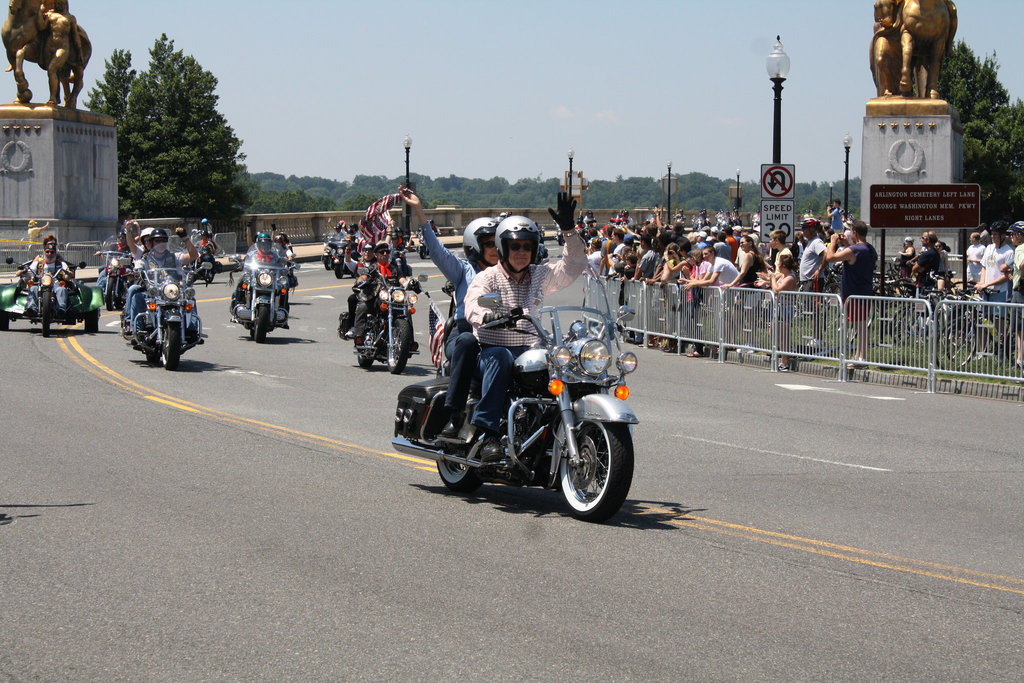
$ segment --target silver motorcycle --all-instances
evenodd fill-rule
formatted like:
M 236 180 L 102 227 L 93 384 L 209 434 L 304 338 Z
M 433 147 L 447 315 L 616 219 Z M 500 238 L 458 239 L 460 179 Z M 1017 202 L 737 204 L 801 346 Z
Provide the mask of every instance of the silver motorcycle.
M 540 343 L 515 359 L 509 390 L 510 403 L 501 436 L 503 456 L 497 463 L 479 458 L 483 442 L 469 420 L 477 399 L 471 397 L 459 437 L 451 440 L 440 436 L 445 420 L 444 404 L 448 380 L 442 377 L 411 385 L 400 391 L 392 443 L 399 453 L 434 459 L 444 486 L 455 492 L 473 492 L 484 482 L 561 489 L 572 515 L 584 521 L 603 522 L 620 509 L 630 489 L 634 466 L 632 426 L 640 422 L 626 402 L 630 392 L 624 378 L 637 368 L 637 355 L 619 348 L 620 325 L 636 314 L 624 305 L 613 316 L 601 281 L 588 279 L 586 305 L 540 308 L 535 316 L 504 306 L 498 293 L 481 296 L 480 304 L 490 309 L 495 319 L 483 326 L 515 328 L 516 321 L 528 320 L 540 338 Z

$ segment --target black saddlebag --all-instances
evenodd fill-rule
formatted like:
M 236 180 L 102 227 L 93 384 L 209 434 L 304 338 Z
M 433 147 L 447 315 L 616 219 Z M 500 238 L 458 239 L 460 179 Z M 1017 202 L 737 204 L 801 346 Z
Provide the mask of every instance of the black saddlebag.
M 432 424 L 442 419 L 440 409 L 443 405 L 448 384 L 448 378 L 442 377 L 427 380 L 407 386 L 400 391 L 395 417 L 395 435 L 419 441 L 424 439 L 424 434 L 437 434 L 445 423 Z M 423 430 L 425 421 L 427 429 Z

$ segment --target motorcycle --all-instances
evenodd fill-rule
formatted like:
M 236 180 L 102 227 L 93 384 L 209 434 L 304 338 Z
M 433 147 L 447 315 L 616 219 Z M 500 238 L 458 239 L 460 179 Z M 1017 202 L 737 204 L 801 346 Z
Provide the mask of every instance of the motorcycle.
M 190 240 L 194 243 L 199 254 L 196 265 L 209 264 L 209 268 L 202 267 L 194 270 L 196 280 L 202 280 L 206 286 L 212 283 L 217 273 L 221 272 L 222 268 L 220 263 L 216 259 L 216 254 L 213 242 L 202 243 L 201 233 L 197 230 L 193 230 Z
M 236 260 L 242 262 L 241 300 L 233 302 L 231 322 L 242 324 L 249 332 L 249 337 L 259 343 L 265 343 L 267 333 L 278 327 L 288 329 L 288 298 L 294 282 L 293 270 L 300 268 L 299 264 L 290 263 L 285 252 L 278 244 L 274 243 L 269 254 L 263 254 L 254 244 L 243 258 L 237 255 Z
M 194 284 L 198 271 L 210 269 L 210 263 L 200 264 L 194 268 L 166 267 L 157 267 L 143 261 L 143 266 L 136 273 L 143 288 L 145 303 L 143 309 L 135 314 L 134 335 L 130 335 L 126 311 L 122 311 L 121 321 L 123 333 L 129 337 L 129 344 L 144 354 L 148 362 L 154 366 L 162 364 L 166 370 L 172 371 L 178 368 L 181 354 L 195 346 L 203 344 L 202 323 L 197 311 Z
M 356 238 L 346 233 L 342 233 L 328 236 L 325 241 L 321 260 L 326 270 L 333 270 L 337 279 L 341 279 L 348 275 L 356 277 L 356 264 L 358 260 L 354 254 L 356 246 Z
M 409 278 L 405 287 L 399 284 L 398 278 L 383 278 L 375 270 L 370 279 L 354 286 L 369 296 L 376 290 L 368 305 L 366 332 L 361 343 L 356 344 L 354 349 L 359 367 L 368 368 L 376 361 L 386 363 L 390 373 L 396 375 L 403 372 L 410 357 L 418 352 L 418 343 L 414 339 L 411 317 L 415 312 L 421 287 L 420 283 L 428 279 L 425 274 L 414 280 Z M 339 334 L 342 338 L 351 325 L 347 311 L 342 313 L 339 328 Z
M 129 252 L 117 249 L 117 242 L 116 237 L 110 237 L 102 244 L 100 253 L 104 258 L 103 273 L 105 277 L 101 287 L 104 303 L 107 311 L 121 310 L 124 306 L 127 289 L 133 277 L 134 260 Z
M 35 274 L 27 270 L 34 262 L 29 261 L 17 267 L 25 272 L 13 283 L 0 285 L 0 331 L 7 331 L 12 320 L 26 319 L 32 324 L 41 324 L 42 337 L 50 337 L 53 324 L 74 325 L 81 321 L 87 333 L 98 333 L 100 309 L 103 305 L 103 292 L 99 288 L 80 284 L 75 277 L 74 271 L 63 268 L 54 273 Z M 67 304 L 64 312 L 59 311 L 54 286 L 61 284 L 67 292 Z M 38 284 L 38 310 L 29 309 L 29 288 Z M 4 261 L 9 265 L 15 263 L 11 257 Z M 84 261 L 77 264 L 79 269 L 87 266 Z
M 590 280 L 591 306 L 544 307 L 534 317 L 518 309 L 506 310 L 498 293 L 485 295 L 479 301 L 498 317 L 482 327 L 514 327 L 519 320 L 529 320 L 542 342 L 515 359 L 509 389 L 510 405 L 501 429 L 503 456 L 499 462 L 483 462 L 479 455 L 484 442 L 469 420 L 477 401 L 472 396 L 464 413 L 465 419 L 457 439 L 440 437 L 448 413 L 442 410 L 447 392 L 448 378 L 436 378 L 407 386 L 399 393 L 392 444 L 399 453 L 435 460 L 443 484 L 453 492 L 469 493 L 486 482 L 561 490 L 573 516 L 584 521 L 603 522 L 619 510 L 629 492 L 635 463 L 631 428 L 639 421 L 626 402 L 630 392 L 623 379 L 637 368 L 637 355 L 621 351 L 618 341 L 622 323 L 636 316 L 632 309 L 623 305 L 613 317 L 604 289 L 597 280 Z

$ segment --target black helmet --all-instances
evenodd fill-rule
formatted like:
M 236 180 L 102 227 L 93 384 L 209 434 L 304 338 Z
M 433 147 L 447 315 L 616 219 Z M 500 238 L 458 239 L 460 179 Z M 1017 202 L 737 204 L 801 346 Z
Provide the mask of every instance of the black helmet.
M 991 225 L 989 229 L 990 232 L 1000 232 L 1004 233 L 1008 231 L 1009 227 L 1008 221 L 1004 220 L 995 220 Z
M 536 224 L 524 216 L 513 215 L 506 218 L 498 225 L 495 236 L 499 259 L 504 262 L 508 263 L 508 252 L 507 243 L 512 240 L 528 240 L 532 243 L 531 248 L 531 263 L 537 262 L 538 246 L 540 242 L 540 231 Z
M 152 230 L 149 236 L 153 242 L 160 241 L 168 241 L 168 235 L 165 229 L 161 228 L 156 228 Z
M 494 237 L 497 228 L 499 223 L 496 219 L 487 217 L 475 219 L 468 224 L 464 231 L 463 240 L 463 248 L 468 260 L 472 263 L 482 259 L 482 250 L 479 243 L 482 237 Z

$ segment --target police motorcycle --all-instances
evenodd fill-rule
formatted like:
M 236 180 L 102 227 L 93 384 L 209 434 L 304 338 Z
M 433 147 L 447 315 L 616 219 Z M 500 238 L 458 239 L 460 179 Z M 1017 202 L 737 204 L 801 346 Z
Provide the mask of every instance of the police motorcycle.
M 259 343 L 265 343 L 268 332 L 279 327 L 287 329 L 289 313 L 288 301 L 293 279 L 292 270 L 300 268 L 300 264 L 290 264 L 286 253 L 280 245 L 271 241 L 266 233 L 260 233 L 244 257 L 236 255 L 235 260 L 241 262 L 241 282 L 231 305 L 231 321 L 242 325 L 249 333 L 250 338 Z
M 133 348 L 143 353 L 149 363 L 155 366 L 162 365 L 168 372 L 177 369 L 182 354 L 193 347 L 203 344 L 202 323 L 197 311 L 194 284 L 197 272 L 211 268 L 209 263 L 199 264 L 194 267 L 158 266 L 147 258 L 138 261 L 137 277 L 144 294 L 144 307 L 134 314 L 134 334 L 131 333 L 126 311 L 122 311 L 122 330 Z
M 447 488 L 455 492 L 470 493 L 486 482 L 561 490 L 573 516 L 584 521 L 603 522 L 619 510 L 629 491 L 635 463 L 631 429 L 639 421 L 626 402 L 630 392 L 624 378 L 637 367 L 637 355 L 620 349 L 620 325 L 636 314 L 626 305 L 613 314 L 599 279 L 587 278 L 587 305 L 540 308 L 536 316 L 503 306 L 499 293 L 482 296 L 479 303 L 491 310 L 484 328 L 507 327 L 514 330 L 518 320 L 529 320 L 542 342 L 516 358 L 509 390 L 510 406 L 502 430 L 502 459 L 497 462 L 484 462 L 479 455 L 483 444 L 470 420 L 476 401 L 471 395 L 460 434 L 454 440 L 439 436 L 447 418 L 443 409 L 448 381 L 442 377 L 406 386 L 399 394 L 392 445 L 400 453 L 436 460 L 440 477 Z
M 124 308 L 126 292 L 134 278 L 133 272 L 134 260 L 127 248 L 123 249 L 118 248 L 117 236 L 111 236 L 104 241 L 99 253 L 104 259 L 102 284 L 100 288 L 103 293 L 103 299 L 107 311 L 120 310 Z
M 42 271 L 34 272 L 31 268 L 36 262 L 31 260 L 18 266 L 21 273 L 16 282 L 0 285 L 0 331 L 7 331 L 11 321 L 26 319 L 32 324 L 41 324 L 42 337 L 49 337 L 54 324 L 74 325 L 81 321 L 87 334 L 98 332 L 100 309 L 103 305 L 103 292 L 98 288 L 81 284 L 76 278 L 74 269 L 87 267 L 84 261 L 68 268 L 58 267 L 55 272 Z M 60 311 L 57 302 L 56 286 L 63 286 L 67 297 L 65 311 Z M 38 285 L 38 308 L 30 307 L 30 289 Z M 5 262 L 10 266 L 14 263 L 13 258 L 7 258 Z
M 325 238 L 323 252 L 321 259 L 326 270 L 333 270 L 337 279 L 342 279 L 347 275 L 354 278 L 357 274 L 354 265 L 358 260 L 356 255 L 357 249 L 357 238 L 353 235 L 346 232 L 329 235 Z

